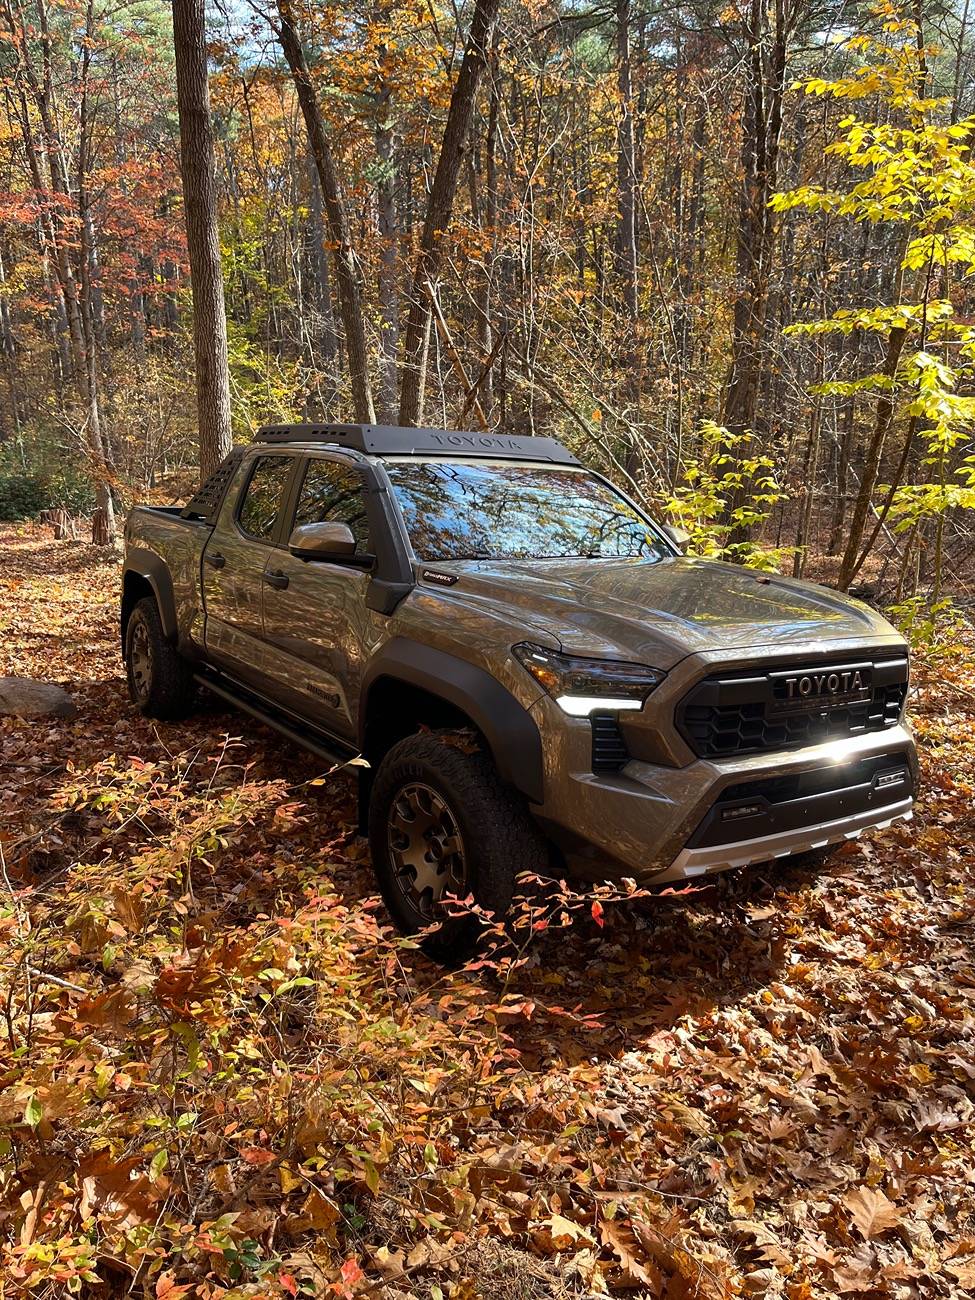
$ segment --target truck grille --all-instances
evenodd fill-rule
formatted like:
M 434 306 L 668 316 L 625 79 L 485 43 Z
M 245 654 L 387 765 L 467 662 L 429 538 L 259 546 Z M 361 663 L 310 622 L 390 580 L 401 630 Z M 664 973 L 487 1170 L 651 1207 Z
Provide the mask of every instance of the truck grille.
M 679 732 L 699 757 L 722 757 L 807 746 L 894 727 L 900 720 L 908 688 L 908 663 L 905 656 L 888 659 L 778 668 L 759 675 L 748 671 L 710 676 L 694 686 L 677 708 L 676 721 Z

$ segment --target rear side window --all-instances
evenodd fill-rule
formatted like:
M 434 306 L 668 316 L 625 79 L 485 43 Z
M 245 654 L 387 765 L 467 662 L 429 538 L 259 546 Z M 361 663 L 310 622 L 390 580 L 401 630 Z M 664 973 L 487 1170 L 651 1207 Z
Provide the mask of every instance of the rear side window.
M 243 502 L 238 513 L 238 521 L 242 530 L 254 539 L 270 542 L 292 466 L 292 458 L 287 456 L 266 456 L 258 459 L 248 484 Z
M 294 526 L 324 522 L 339 522 L 347 524 L 352 531 L 356 544 L 356 551 L 368 551 L 369 539 L 363 478 L 358 471 L 342 464 L 315 459 L 309 461 L 297 505 Z

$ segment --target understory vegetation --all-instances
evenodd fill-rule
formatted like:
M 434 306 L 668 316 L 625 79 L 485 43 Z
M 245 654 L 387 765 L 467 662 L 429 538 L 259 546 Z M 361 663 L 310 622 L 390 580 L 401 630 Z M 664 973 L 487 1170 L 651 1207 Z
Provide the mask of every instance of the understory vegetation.
M 790 865 L 749 870 L 711 887 L 625 903 L 549 892 L 524 948 L 447 973 L 389 930 L 356 832 L 352 781 L 211 702 L 187 723 L 159 728 L 128 705 L 117 659 L 117 561 L 102 548 L 51 540 L 47 529 L 5 527 L 0 619 L 6 672 L 64 682 L 80 706 L 75 721 L 0 721 L 3 973 L 0 979 L 0 1199 L 5 1228 L 0 1287 L 5 1295 L 190 1297 L 369 1296 L 522 1300 L 626 1294 L 669 1297 L 957 1297 L 974 1286 L 975 902 L 972 891 L 975 675 L 963 660 L 916 662 L 911 706 L 924 766 L 916 820 L 856 843 L 819 874 Z

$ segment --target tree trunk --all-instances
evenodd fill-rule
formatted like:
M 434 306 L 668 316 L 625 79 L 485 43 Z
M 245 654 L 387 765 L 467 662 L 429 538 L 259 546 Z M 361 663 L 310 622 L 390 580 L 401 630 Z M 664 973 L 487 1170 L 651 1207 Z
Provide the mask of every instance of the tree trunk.
M 129 302 L 129 333 L 136 365 L 143 368 L 146 361 L 146 306 L 140 276 L 145 274 L 149 259 L 138 251 L 135 241 L 127 241 L 126 250 L 131 262 L 131 269 L 125 280 Z M 126 202 L 130 197 L 130 189 L 125 170 L 128 160 L 123 126 L 122 89 L 118 56 L 113 54 L 110 65 L 110 80 L 114 122 L 114 145 L 115 163 L 119 170 L 119 190 Z
M 363 423 L 375 423 L 375 413 L 369 370 L 369 358 L 362 301 L 361 270 L 354 248 L 341 185 L 306 59 L 293 17 L 290 0 L 277 0 L 279 20 L 278 39 L 292 75 L 319 177 L 334 254 L 336 278 L 356 420 Z
M 116 529 L 114 506 L 109 479 L 105 434 L 102 427 L 99 393 L 99 380 L 91 276 L 91 253 L 85 235 L 87 224 L 83 218 L 81 225 L 81 278 L 79 302 L 84 344 L 84 365 L 83 388 L 87 398 L 86 414 L 89 444 L 95 461 L 96 477 L 96 513 L 97 527 L 93 527 L 93 544 L 106 545 L 115 541 Z M 79 187 L 79 199 L 83 212 L 87 209 L 87 198 L 83 187 Z
M 694 365 L 693 344 L 694 334 L 693 330 L 694 314 L 692 303 L 696 291 L 700 285 L 700 273 L 703 261 L 702 245 L 705 223 L 705 209 L 704 192 L 707 133 L 707 107 L 703 102 L 697 107 L 692 134 L 692 152 L 693 162 L 689 199 L 685 211 L 686 220 L 682 220 L 679 230 L 681 253 L 678 275 L 679 303 L 675 315 L 675 332 L 677 336 L 677 346 L 682 368 L 686 369 Z
M 843 401 L 839 439 L 835 457 L 834 494 L 829 538 L 826 554 L 831 557 L 838 555 L 841 548 L 848 501 L 850 473 L 855 428 L 856 398 L 852 396 Z
M 79 138 L 77 180 L 77 202 L 80 219 L 79 276 L 79 308 L 84 351 L 84 374 L 83 387 L 87 400 L 87 421 L 89 441 L 96 463 L 96 502 L 101 523 L 98 545 L 113 542 L 116 534 L 115 516 L 108 469 L 115 461 L 111 439 L 101 419 L 99 347 L 104 331 L 99 328 L 100 298 L 97 285 L 97 261 L 88 182 L 92 164 L 91 130 L 93 125 L 88 92 L 88 72 L 91 54 L 90 46 L 86 43 L 82 57 L 83 91 L 79 107 Z M 93 23 L 93 0 L 88 0 L 87 27 L 91 31 Z
M 859 553 L 874 489 L 876 485 L 884 443 L 893 421 L 895 407 L 893 397 L 886 392 L 878 398 L 874 428 L 866 456 L 841 567 L 838 583 L 841 590 L 847 589 L 858 571 L 863 558 Z M 906 336 L 904 327 L 895 327 L 890 332 L 883 369 L 884 375 L 893 382 Z
M 803 493 L 799 524 L 796 532 L 793 577 L 802 579 L 805 569 L 812 530 L 813 507 L 816 496 L 815 485 L 819 460 L 822 408 L 821 398 L 814 399 L 803 469 Z
M 92 544 L 99 546 L 109 545 L 113 539 L 109 529 L 104 507 L 99 505 L 92 514 Z
M 5 246 L 0 244 L 0 355 L 2 355 L 8 392 L 10 424 L 4 419 L 0 428 L 0 439 L 21 433 L 20 408 L 20 400 L 17 377 L 17 347 L 10 312 L 9 301 L 6 290 L 7 283 Z
M 206 479 L 230 451 L 232 440 L 226 317 L 218 222 L 218 199 L 213 125 L 210 114 L 204 0 L 172 0 L 183 194 L 192 291 L 201 480 Z
M 161 259 L 159 270 L 162 282 L 166 286 L 165 291 L 161 296 L 161 307 L 160 314 L 163 325 L 170 336 L 175 335 L 179 327 L 179 316 L 176 295 L 180 279 L 180 268 L 167 255 Z M 163 194 L 160 205 L 160 215 L 164 220 L 170 217 L 173 194 Z
M 630 42 L 631 0 L 617 0 L 617 89 L 620 101 L 618 127 L 617 160 L 618 222 L 616 245 L 616 257 L 623 307 L 629 321 L 635 322 L 638 310 L 638 284 L 636 222 L 636 163 L 632 89 L 632 66 Z
M 378 107 L 380 119 L 376 125 L 375 138 L 379 174 L 376 187 L 379 243 L 379 304 L 381 313 L 380 416 L 387 424 L 395 421 L 397 390 L 396 376 L 399 339 L 399 280 L 398 233 L 394 189 L 395 166 L 393 129 L 388 117 L 388 92 L 384 92 Z
M 476 0 L 470 33 L 460 72 L 453 91 L 436 172 L 430 195 L 413 278 L 401 368 L 400 425 L 415 426 L 422 418 L 431 314 L 426 285 L 435 285 L 442 258 L 442 243 L 451 218 L 458 180 L 468 138 L 477 90 L 487 59 L 502 0 Z
M 55 540 L 77 540 L 75 525 L 74 521 L 64 507 L 58 507 L 42 511 L 40 517 L 41 522 L 50 526 Z
M 775 246 L 776 222 L 768 205 L 776 185 L 787 52 L 786 0 L 774 0 L 773 29 L 769 32 L 770 8 L 761 0 L 751 0 L 746 28 L 748 80 L 742 136 L 742 186 L 739 207 L 736 247 L 736 299 L 734 307 L 732 355 L 724 396 L 722 422 L 736 436 L 755 428 L 768 314 L 769 285 Z M 725 521 L 742 502 L 740 492 L 729 499 Z M 733 530 L 729 542 L 746 541 L 747 530 Z
M 638 277 L 636 211 L 636 155 L 633 111 L 631 44 L 630 40 L 631 0 L 618 0 L 616 17 L 617 61 L 617 90 L 619 98 L 619 115 L 617 129 L 617 194 L 618 222 L 615 235 L 615 259 L 623 319 L 620 323 L 620 346 L 617 363 L 622 373 L 621 391 L 628 415 L 638 415 L 642 383 L 640 350 L 638 344 Z M 640 445 L 632 437 L 626 455 L 625 468 L 632 482 L 637 479 L 640 467 Z
M 480 390 L 481 402 L 488 420 L 492 419 L 494 402 L 494 360 L 496 353 L 493 318 L 494 306 L 494 283 L 497 251 L 498 190 L 497 143 L 499 123 L 499 103 L 497 41 L 496 35 L 491 58 L 492 64 L 488 118 L 484 149 L 485 178 L 483 224 L 489 242 L 480 288 L 480 310 L 478 320 L 478 334 L 483 364 L 486 368 Z
M 749 72 L 742 140 L 742 185 L 738 222 L 736 260 L 737 281 L 731 366 L 724 402 L 723 422 L 735 434 L 754 427 L 775 229 L 774 220 L 768 204 L 775 187 L 782 116 L 786 53 L 782 0 L 777 0 L 775 8 L 776 25 L 768 70 L 764 52 L 767 39 L 767 12 L 762 0 L 751 0 L 750 19 L 745 33 L 749 44 Z
M 326 238 L 322 193 L 317 167 L 314 158 L 308 153 L 308 181 L 310 200 L 305 242 L 309 278 L 311 282 L 310 305 L 314 319 L 309 334 L 314 353 L 313 363 L 327 372 L 331 383 L 335 386 L 340 363 L 333 308 L 329 260 L 325 250 Z

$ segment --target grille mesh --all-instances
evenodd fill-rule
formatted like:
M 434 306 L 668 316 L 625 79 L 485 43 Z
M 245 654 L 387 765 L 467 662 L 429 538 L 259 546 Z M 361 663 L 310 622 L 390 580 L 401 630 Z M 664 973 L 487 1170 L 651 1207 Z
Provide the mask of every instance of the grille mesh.
M 907 696 L 906 660 L 874 665 L 875 675 L 883 680 L 875 681 L 870 697 L 843 706 L 790 713 L 769 709 L 772 699 L 768 678 L 752 678 L 754 699 L 741 699 L 741 680 L 733 677 L 707 679 L 692 690 L 678 709 L 677 726 L 696 754 L 702 757 L 720 757 L 808 746 L 860 734 L 881 731 L 898 723 Z M 903 664 L 903 681 L 885 680 Z M 712 698 L 723 693 L 739 697 L 726 702 Z M 702 696 L 711 698 L 698 703 Z

